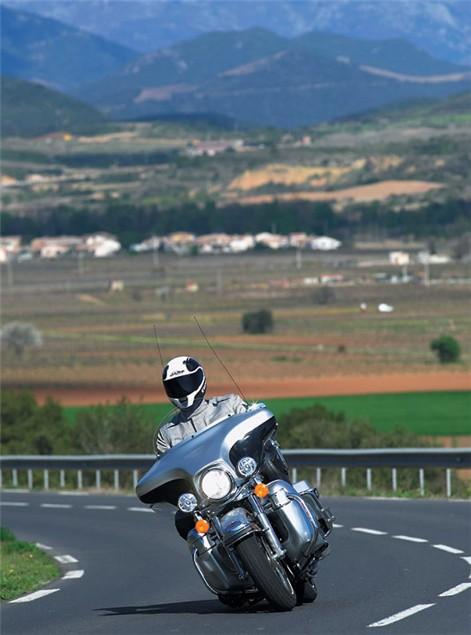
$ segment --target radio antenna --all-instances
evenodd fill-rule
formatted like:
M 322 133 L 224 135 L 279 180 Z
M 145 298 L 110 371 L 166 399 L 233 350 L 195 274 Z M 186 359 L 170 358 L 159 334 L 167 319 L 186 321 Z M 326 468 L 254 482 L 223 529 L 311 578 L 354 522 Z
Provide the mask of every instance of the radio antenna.
M 153 326 L 156 343 L 156 345 L 159 355 L 162 368 L 163 369 L 164 368 L 164 364 L 160 343 L 159 338 L 158 336 L 156 324 L 154 322 Z
M 213 353 L 216 358 L 228 375 L 234 384 L 237 389 L 239 393 L 243 398 L 246 403 L 248 403 L 248 401 L 240 387 L 233 376 L 216 351 L 209 341 L 200 324 L 195 314 L 193 318 L 199 329 L 202 335 L 208 346 Z

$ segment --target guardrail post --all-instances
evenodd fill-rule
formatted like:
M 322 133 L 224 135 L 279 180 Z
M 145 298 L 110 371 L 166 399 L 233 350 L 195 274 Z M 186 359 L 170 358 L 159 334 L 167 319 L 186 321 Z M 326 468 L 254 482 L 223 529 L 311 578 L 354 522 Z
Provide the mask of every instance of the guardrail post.
M 448 468 L 446 470 L 446 495 L 447 497 L 451 497 L 452 493 L 451 471 L 451 470 L 452 469 Z
M 367 468 L 366 474 L 367 490 L 370 491 L 372 490 L 372 472 L 371 468 Z
M 59 473 L 60 488 L 64 488 L 65 486 L 65 472 L 62 468 Z
M 78 489 L 82 489 L 83 485 L 83 477 L 82 470 L 80 469 L 78 470 L 77 471 L 77 487 Z
M 13 470 L 12 468 L 12 486 L 14 487 L 18 487 L 18 471 L 15 467 Z
M 45 490 L 48 490 L 49 488 L 49 470 L 45 469 L 43 471 L 43 486 Z
M 137 487 L 138 477 L 138 472 L 135 468 L 133 471 L 133 487 L 134 489 Z
M 397 490 L 397 468 L 392 468 L 392 486 L 393 492 L 396 492 Z
M 27 477 L 28 489 L 31 490 L 33 489 L 33 474 L 32 469 L 28 469 L 27 472 Z
M 320 467 L 317 467 L 316 470 L 316 487 L 319 488 L 321 484 L 321 481 L 322 471 Z
M 115 490 L 119 490 L 119 470 L 115 469 L 114 472 L 114 488 Z
M 424 496 L 425 494 L 424 472 L 424 471 L 423 467 L 422 469 L 421 467 L 419 470 L 419 484 L 420 496 Z
M 297 481 L 297 469 L 295 466 L 291 471 L 291 480 L 293 483 Z
M 101 470 L 99 469 L 98 468 L 95 472 L 95 483 L 96 489 L 101 489 Z
M 341 484 L 342 488 L 345 488 L 346 486 L 346 475 L 347 471 L 345 467 L 342 467 L 341 470 Z
M 0 468 L 0 488 L 4 487 L 3 486 L 3 472 Z

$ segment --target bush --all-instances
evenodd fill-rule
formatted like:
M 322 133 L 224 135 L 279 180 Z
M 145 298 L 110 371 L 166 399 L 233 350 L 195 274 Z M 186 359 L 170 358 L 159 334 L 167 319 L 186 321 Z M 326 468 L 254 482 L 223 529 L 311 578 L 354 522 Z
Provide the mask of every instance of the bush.
M 248 312 L 242 315 L 242 328 L 245 333 L 254 334 L 259 334 L 272 332 L 274 328 L 274 323 L 272 313 L 270 310 L 262 310 L 254 312 Z
M 3 391 L 0 407 L 0 415 L 2 423 L 0 439 L 0 446 L 2 453 L 17 454 L 46 454 L 61 453 L 69 450 L 69 432 L 61 405 L 49 398 L 42 407 L 37 404 L 33 395 L 26 391 Z
M 100 405 L 89 408 L 79 413 L 71 434 L 74 451 L 86 454 L 141 453 L 151 452 L 152 446 L 152 440 L 153 424 L 147 416 L 143 409 L 131 404 L 124 398 L 115 405 Z
M 314 293 L 313 298 L 314 303 L 321 305 L 327 305 L 335 301 L 336 296 L 335 292 L 331 287 L 327 286 L 323 286 Z
M 430 346 L 431 350 L 437 355 L 439 362 L 443 364 L 450 363 L 454 363 L 459 361 L 461 351 L 460 346 L 457 340 L 451 336 L 443 335 L 431 341 Z

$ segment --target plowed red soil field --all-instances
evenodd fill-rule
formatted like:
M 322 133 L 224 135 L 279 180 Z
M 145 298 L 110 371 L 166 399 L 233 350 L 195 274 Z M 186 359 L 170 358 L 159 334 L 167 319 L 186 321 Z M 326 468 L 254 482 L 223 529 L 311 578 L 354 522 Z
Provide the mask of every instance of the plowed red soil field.
M 471 377 L 468 373 L 447 371 L 441 372 L 329 376 L 301 379 L 276 379 L 270 380 L 252 379 L 244 381 L 245 396 L 250 399 L 264 398 L 345 395 L 365 394 L 467 390 L 471 390 Z M 124 396 L 133 402 L 153 403 L 166 402 L 166 397 L 160 385 L 157 381 L 155 387 L 147 385 L 142 387 L 119 385 L 100 387 L 89 386 L 41 388 L 33 389 L 36 396 L 41 402 L 48 396 L 54 397 L 64 405 L 88 405 L 107 402 L 114 402 Z M 213 382 L 209 379 L 209 394 L 223 394 L 237 390 L 229 380 Z

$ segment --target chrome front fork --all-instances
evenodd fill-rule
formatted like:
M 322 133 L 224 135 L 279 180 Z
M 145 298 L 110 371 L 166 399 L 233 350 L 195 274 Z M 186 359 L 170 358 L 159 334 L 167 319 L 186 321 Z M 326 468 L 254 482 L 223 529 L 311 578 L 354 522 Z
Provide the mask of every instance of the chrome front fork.
M 247 498 L 250 504 L 253 512 L 257 519 L 264 533 L 276 559 L 282 558 L 286 553 L 281 544 L 278 537 L 273 529 L 259 500 L 255 495 L 251 495 Z

